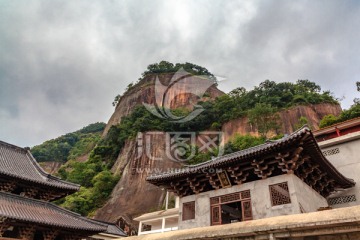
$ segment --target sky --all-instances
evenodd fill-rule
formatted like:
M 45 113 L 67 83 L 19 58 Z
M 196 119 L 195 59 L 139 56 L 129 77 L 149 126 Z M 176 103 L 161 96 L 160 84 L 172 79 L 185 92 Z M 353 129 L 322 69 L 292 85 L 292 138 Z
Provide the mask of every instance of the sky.
M 137 0 L 67 0 L 0 0 L 0 140 L 24 147 L 37 145 L 44 141 L 79 129 L 91 123 L 100 121 L 107 122 L 114 110 L 111 103 L 116 95 L 123 92 L 128 84 L 136 81 L 149 64 L 165 60 L 176 63 L 191 62 L 205 67 L 213 73 L 226 78 L 218 87 L 226 93 L 239 86 L 250 89 L 267 79 L 278 82 L 308 79 L 317 83 L 325 90 L 329 90 L 341 100 L 342 108 L 348 108 L 357 95 L 355 82 L 360 80 L 360 1 L 336 0 L 272 0 L 252 1 L 186 0 L 182 1 L 168 0 L 141 1 Z

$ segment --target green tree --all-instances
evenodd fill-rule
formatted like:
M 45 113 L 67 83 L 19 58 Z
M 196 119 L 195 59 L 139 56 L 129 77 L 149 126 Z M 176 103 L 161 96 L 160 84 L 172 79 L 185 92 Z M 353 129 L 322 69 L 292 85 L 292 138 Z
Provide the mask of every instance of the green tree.
M 116 97 L 115 95 L 114 101 L 112 103 L 113 106 L 116 107 L 121 97 L 121 96 L 119 93 Z
M 322 120 L 320 121 L 319 126 L 320 128 L 324 128 L 324 127 L 332 125 L 338 122 L 339 121 L 338 117 L 334 116 L 333 114 L 329 114 L 329 115 L 324 116 Z
M 295 129 L 298 129 L 305 125 L 308 125 L 309 123 L 308 119 L 306 117 L 302 116 L 299 118 L 297 125 L 296 123 L 295 125 Z
M 278 126 L 279 115 L 277 114 L 277 110 L 270 105 L 269 104 L 265 104 L 257 103 L 254 109 L 249 110 L 248 114 L 249 118 L 249 123 L 254 125 L 258 130 L 259 134 L 263 137 L 266 137 L 268 133 L 272 130 L 276 131 L 279 125 Z

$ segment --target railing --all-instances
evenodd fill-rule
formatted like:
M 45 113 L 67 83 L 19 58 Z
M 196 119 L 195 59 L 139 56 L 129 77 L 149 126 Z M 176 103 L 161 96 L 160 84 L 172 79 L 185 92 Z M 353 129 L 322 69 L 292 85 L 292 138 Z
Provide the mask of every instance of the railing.
M 170 228 L 167 228 L 155 230 L 145 231 L 139 232 L 139 235 L 142 235 L 156 233 L 161 233 L 171 231 L 178 230 L 178 227 L 174 227 Z

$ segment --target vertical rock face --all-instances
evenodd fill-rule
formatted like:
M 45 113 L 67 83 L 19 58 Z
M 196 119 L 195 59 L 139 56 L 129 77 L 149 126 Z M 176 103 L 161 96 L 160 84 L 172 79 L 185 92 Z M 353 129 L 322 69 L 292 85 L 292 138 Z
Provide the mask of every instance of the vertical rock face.
M 112 222 L 116 221 L 121 217 L 125 218 L 130 221 L 136 216 L 159 209 L 162 207 L 166 192 L 159 188 L 144 181 L 148 175 L 155 174 L 160 172 L 169 171 L 172 169 L 180 167 L 180 163 L 173 161 L 166 157 L 165 148 L 165 136 L 163 132 L 152 133 L 150 138 L 145 142 L 141 149 L 136 140 L 128 141 L 119 156 L 115 164 L 112 169 L 113 172 L 122 174 L 121 179 L 113 190 L 110 200 L 100 209 L 99 209 L 94 218 Z M 142 148 L 143 154 L 139 153 Z
M 161 74 L 157 75 L 153 74 L 148 75 L 142 80 L 123 95 L 120 99 L 113 114 L 109 120 L 103 134 L 104 137 L 112 125 L 115 125 L 120 123 L 122 117 L 130 114 L 135 107 L 144 103 L 152 105 L 155 104 L 156 98 L 155 88 L 156 79 L 158 78 L 162 86 L 166 87 L 164 96 L 172 101 L 166 101 L 165 107 L 173 109 L 176 108 L 192 108 L 194 104 L 200 100 L 204 100 L 205 99 L 200 99 L 194 94 L 198 94 L 197 90 L 202 89 L 201 82 L 206 80 L 200 79 L 200 77 L 194 76 L 187 77 L 176 84 L 176 87 L 171 87 L 172 80 L 176 79 L 181 76 L 179 76 L 169 73 L 165 74 Z M 213 85 L 208 88 L 206 92 L 208 98 L 214 99 L 219 96 L 225 94 Z
M 39 163 L 42 168 L 48 173 L 50 174 L 54 174 L 58 172 L 58 171 L 62 165 L 62 163 L 60 162 L 41 162 Z
M 319 125 L 320 121 L 325 115 L 332 114 L 337 116 L 341 113 L 341 109 L 340 105 L 336 104 L 324 103 L 313 105 L 302 105 L 293 107 L 279 112 L 280 121 L 280 127 L 279 132 L 289 134 L 295 131 L 301 117 L 306 117 L 308 121 L 308 125 L 314 130 L 319 129 Z M 229 121 L 222 126 L 222 130 L 224 134 L 224 141 L 227 142 L 233 137 L 237 134 L 243 135 L 247 134 L 254 135 L 258 135 L 257 129 L 249 124 L 247 118 L 240 118 Z

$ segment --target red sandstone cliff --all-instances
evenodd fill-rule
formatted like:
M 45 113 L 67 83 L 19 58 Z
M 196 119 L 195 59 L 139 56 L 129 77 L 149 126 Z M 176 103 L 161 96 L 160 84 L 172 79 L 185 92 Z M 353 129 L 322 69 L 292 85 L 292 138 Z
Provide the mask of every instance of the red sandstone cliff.
M 131 112 L 135 107 L 144 103 L 149 104 L 154 104 L 156 98 L 155 93 L 155 85 L 156 77 L 159 77 L 160 82 L 165 86 L 167 86 L 173 77 L 176 78 L 171 72 L 167 74 L 161 74 L 157 75 L 153 74 L 148 75 L 142 80 L 137 84 L 131 88 L 120 98 L 113 114 L 110 118 L 104 131 L 103 136 L 105 136 L 112 125 L 120 124 L 121 118 L 131 113 Z M 198 80 L 198 76 L 192 76 L 186 78 L 182 85 L 176 89 L 170 88 L 166 95 L 171 99 L 170 106 L 166 107 L 173 109 L 182 107 L 186 108 L 190 108 L 200 100 L 207 100 L 205 99 L 198 99 L 198 97 L 194 95 L 187 93 L 189 89 L 195 89 L 199 88 L 199 81 L 194 81 L 194 79 Z M 225 94 L 213 85 L 207 89 L 206 93 L 209 99 L 214 99 L 219 96 Z
M 341 109 L 340 105 L 327 103 L 320 103 L 322 104 L 310 105 L 303 105 L 297 106 L 278 112 L 280 119 L 279 121 L 280 125 L 279 133 L 289 134 L 295 131 L 299 121 L 300 117 L 306 117 L 308 121 L 308 125 L 314 130 L 319 129 L 319 122 L 325 115 L 332 114 L 336 116 L 341 113 Z M 222 130 L 224 134 L 224 141 L 227 142 L 236 134 L 245 135 L 245 134 L 258 135 L 257 129 L 253 127 L 248 123 L 248 119 L 246 118 L 235 119 L 230 121 L 226 123 L 222 126 Z

